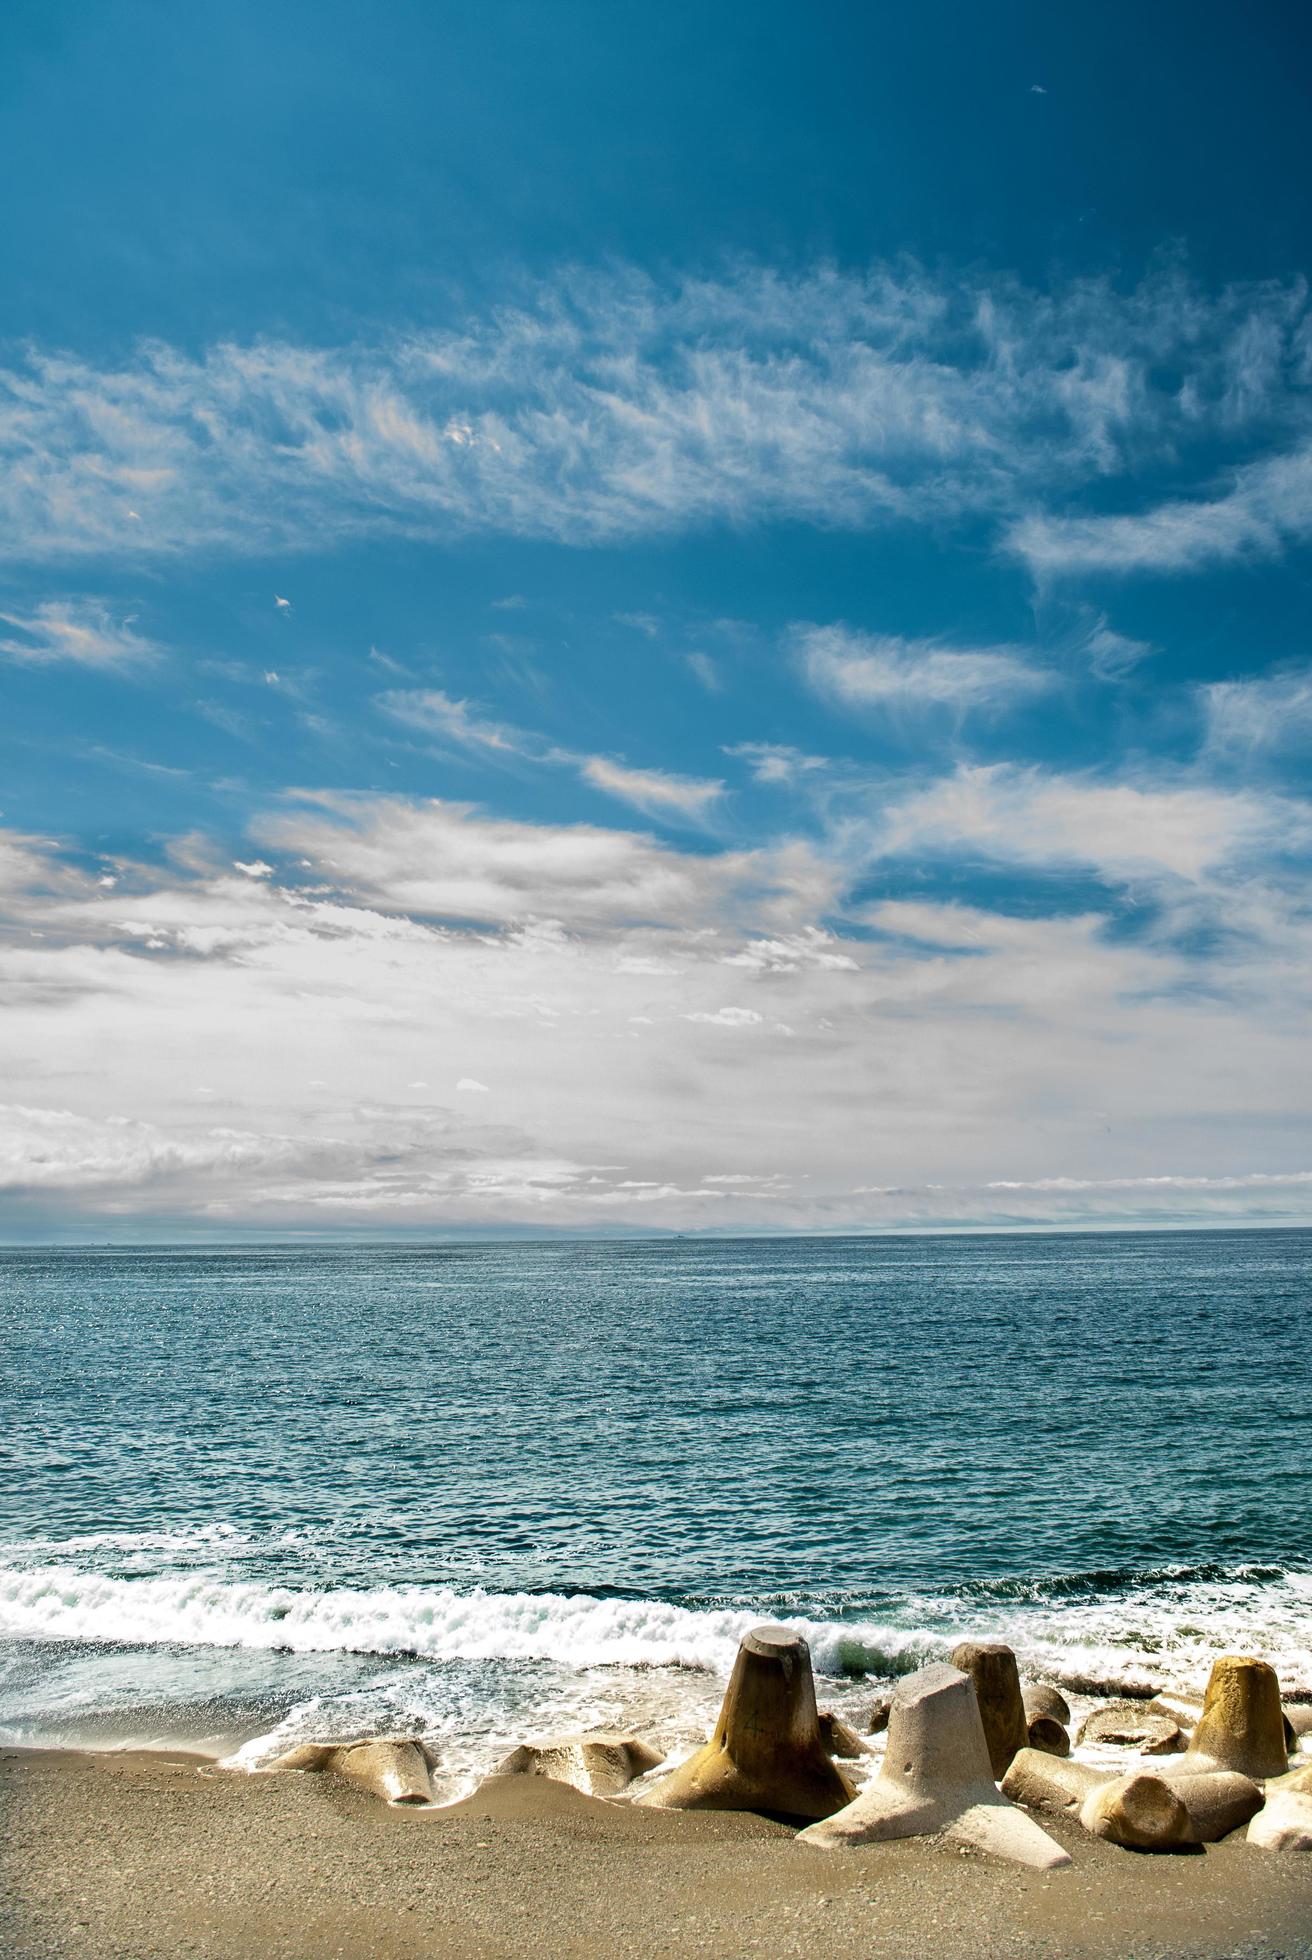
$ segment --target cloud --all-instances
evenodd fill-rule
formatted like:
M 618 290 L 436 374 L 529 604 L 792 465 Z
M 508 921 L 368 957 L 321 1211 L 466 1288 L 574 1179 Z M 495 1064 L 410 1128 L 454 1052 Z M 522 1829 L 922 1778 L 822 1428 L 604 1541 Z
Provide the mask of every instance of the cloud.
M 649 816 L 699 822 L 724 793 L 723 782 L 690 778 L 658 769 L 633 768 L 601 755 L 585 755 L 552 743 L 543 735 L 482 717 L 467 701 L 457 700 L 436 689 L 389 691 L 375 697 L 375 704 L 387 715 L 423 732 L 435 734 L 462 747 L 549 766 L 574 768 L 585 783 L 632 805 Z
M 1059 578 L 1096 572 L 1173 574 L 1198 571 L 1212 564 L 1275 557 L 1287 543 L 1312 536 L 1312 443 L 1304 443 L 1286 454 L 1249 464 L 1235 472 L 1229 490 L 1211 499 L 1165 501 L 1141 513 L 1059 518 L 1033 514 L 1013 525 L 1008 543 L 1038 577 Z
M 214 839 L 179 839 L 159 863 L 81 864 L 47 838 L 0 833 L 6 933 L 0 937 L 1 1230 L 33 1237 L 64 1228 L 266 1230 L 310 1226 L 691 1230 L 1295 1218 L 1312 1215 L 1305 1078 L 1312 927 L 1304 880 L 1271 873 L 1291 839 L 1288 799 L 1178 803 L 1192 788 L 1002 771 L 896 792 L 859 837 L 778 838 L 756 850 L 686 849 L 618 829 L 513 823 L 462 805 L 309 794 L 257 822 L 238 862 L 272 869 L 251 878 Z M 1011 865 L 1094 860 L 1109 885 L 1107 904 L 1051 913 L 934 903 L 922 887 L 936 861 L 956 865 L 983 816 L 990 849 Z M 1109 882 L 1153 877 L 1217 896 L 1228 930 L 1199 936 L 1123 929 Z M 895 883 L 906 865 L 903 897 L 869 899 L 871 867 Z M 201 1097 L 195 1056 L 224 1056 Z
M 1198 1176 L 1171 1174 L 1131 1177 L 1086 1178 L 1056 1177 L 1027 1180 L 992 1180 L 987 1188 L 993 1190 L 1045 1192 L 1164 1191 L 1234 1191 L 1274 1186 L 1292 1187 L 1312 1184 L 1312 1171 L 1256 1172 L 1217 1176 Z
M 253 830 L 262 843 L 306 863 L 312 872 L 363 902 L 416 917 L 506 923 L 551 919 L 572 927 L 670 918 L 692 928 L 747 908 L 782 925 L 833 900 L 834 873 L 805 845 L 703 856 L 674 850 L 651 836 L 588 825 L 539 825 L 489 817 L 468 805 L 321 793 L 303 798 L 301 806 L 257 820 Z
M 1096 678 L 1106 681 L 1120 680 L 1156 650 L 1152 643 L 1125 635 L 1111 628 L 1106 615 L 1099 615 L 1089 629 L 1084 643 L 1091 671 Z
M 807 754 L 789 745 L 763 742 L 744 742 L 724 748 L 724 754 L 747 761 L 756 782 L 767 785 L 792 785 L 816 772 L 828 771 L 831 766 L 830 759 Z
M 1038 568 L 1113 562 L 1182 564 L 1200 551 L 1255 549 L 1304 520 L 1306 451 L 1247 467 L 1212 505 L 1169 504 L 1148 520 L 1044 516 L 1052 499 L 1081 495 L 1089 481 L 1139 477 L 1228 443 L 1306 440 L 1307 411 L 1295 380 L 1307 296 L 1299 283 L 1236 286 L 1208 295 L 1171 269 L 1124 293 L 1097 279 L 1034 290 L 1007 276 L 940 275 L 903 263 L 854 274 L 823 265 L 790 277 L 745 264 L 711 278 L 653 280 L 631 270 L 564 274 L 454 328 L 379 335 L 335 348 L 278 340 L 216 343 L 198 355 L 152 341 L 113 366 L 38 347 L 0 374 L 0 549 L 26 562 L 90 555 L 297 550 L 369 533 L 441 539 L 483 533 L 584 543 L 781 520 L 862 529 L 910 520 L 938 525 L 965 515 L 1017 526 L 1012 541 Z
M 1312 746 L 1312 667 L 1304 666 L 1250 679 L 1215 683 L 1199 689 L 1206 722 L 1206 742 L 1212 752 L 1239 757 L 1304 751 Z
M 799 628 L 795 636 L 799 662 L 807 681 L 818 694 L 842 706 L 903 713 L 943 707 L 958 713 L 1000 710 L 1051 688 L 1055 677 L 1035 667 L 1013 648 L 953 649 L 931 640 L 856 633 L 840 626 Z
M 1307 805 L 1245 790 L 1230 791 L 1195 782 L 1170 785 L 1109 781 L 1004 764 L 959 767 L 951 776 L 890 802 L 874 828 L 875 854 L 963 851 L 1014 864 L 1089 866 L 1118 879 L 1164 875 L 1195 882 L 1215 868 L 1256 859 L 1285 847 L 1306 849 L 1312 840 L 1312 812 Z
M 815 926 L 807 926 L 797 933 L 779 938 L 749 940 L 739 951 L 725 956 L 724 964 L 764 973 L 793 972 L 803 967 L 832 971 L 857 971 L 857 962 L 848 954 L 838 950 L 835 935 Z
M 708 655 L 699 651 L 694 651 L 685 655 L 686 664 L 703 687 L 710 693 L 720 693 L 723 688 L 723 683 L 717 663 Z
M 0 653 L 22 663 L 43 664 L 68 661 L 91 667 L 128 667 L 154 660 L 160 649 L 134 630 L 134 619 L 117 615 L 106 601 L 81 596 L 40 602 L 30 613 L 0 612 L 0 622 L 11 631 L 0 638 Z
M 459 1079 L 456 1084 L 457 1093 L 467 1093 L 486 1094 L 490 1093 L 487 1085 L 472 1077 L 464 1076 Z
M 465 747 L 519 755 L 528 755 L 537 744 L 524 731 L 484 718 L 465 700 L 453 698 L 439 689 L 387 690 L 374 697 L 375 705 L 388 716 L 422 732 L 435 734 Z
M 342 1149 L 312 1139 L 253 1133 L 232 1129 L 214 1129 L 182 1137 L 127 1117 L 90 1118 L 66 1109 L 0 1105 L 0 1191 L 73 1190 L 116 1185 L 140 1186 L 186 1175 L 297 1170 L 301 1175 L 328 1170 Z
M 684 818 L 701 819 L 724 792 L 723 782 L 690 778 L 659 770 L 633 769 L 600 756 L 592 756 L 583 761 L 580 773 L 588 783 L 650 814 L 674 813 Z

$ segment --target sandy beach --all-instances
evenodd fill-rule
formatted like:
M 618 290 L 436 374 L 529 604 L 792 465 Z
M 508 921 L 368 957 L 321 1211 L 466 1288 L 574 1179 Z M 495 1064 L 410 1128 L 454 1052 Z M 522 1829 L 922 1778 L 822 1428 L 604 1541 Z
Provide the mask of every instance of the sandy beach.
M 1139 1856 L 1056 1825 L 1074 1863 L 1054 1873 L 1023 1872 L 977 1855 L 916 1840 L 833 1854 L 793 1845 L 790 1827 L 749 1815 L 661 1812 L 602 1802 L 541 1778 L 499 1777 L 459 1804 L 436 1810 L 393 1808 L 321 1776 L 233 1774 L 191 1754 L 6 1750 L 0 1758 L 3 1835 L 0 1940 L 12 1960 L 72 1954 L 139 1960 L 182 1954 L 224 1960 L 417 1960 L 421 1956 L 653 1954 L 889 1956 L 889 1960 L 963 1960 L 979 1955 L 1215 1960 L 1312 1956 L 1312 1860 L 1259 1851 L 1238 1839 L 1179 1856 Z

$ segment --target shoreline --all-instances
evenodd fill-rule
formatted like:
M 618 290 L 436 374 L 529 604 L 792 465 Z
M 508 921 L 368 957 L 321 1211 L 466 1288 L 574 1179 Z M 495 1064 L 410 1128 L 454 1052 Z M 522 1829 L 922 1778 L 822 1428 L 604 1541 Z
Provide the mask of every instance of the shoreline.
M 0 1749 L 0 1937 L 11 1960 L 46 1960 L 73 1953 L 137 1960 L 185 1952 L 222 1960 L 416 1960 L 439 1951 L 446 1960 L 477 1960 L 535 1950 L 549 1955 L 656 1954 L 887 1956 L 887 1960 L 975 1960 L 986 1952 L 1051 1960 L 1122 1960 L 1128 1954 L 1183 1960 L 1312 1960 L 1312 1860 L 1261 1851 L 1237 1838 L 1177 1857 L 1130 1854 L 1067 1825 L 1047 1824 L 1073 1857 L 1059 1872 L 1027 1872 L 933 1841 L 911 1840 L 840 1852 L 793 1845 L 794 1827 L 747 1813 L 667 1811 L 603 1801 L 540 1777 L 495 1777 L 455 1804 L 429 1808 L 392 1807 L 325 1776 L 234 1774 L 194 1751 L 89 1751 Z

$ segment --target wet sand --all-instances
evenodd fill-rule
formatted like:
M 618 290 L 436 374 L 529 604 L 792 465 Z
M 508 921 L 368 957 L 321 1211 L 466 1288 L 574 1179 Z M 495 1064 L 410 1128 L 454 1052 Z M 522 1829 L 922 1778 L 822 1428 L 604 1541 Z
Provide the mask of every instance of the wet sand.
M 499 1778 L 456 1806 L 439 1810 L 394 1808 L 321 1776 L 245 1777 L 184 1754 L 4 1751 L 0 1759 L 0 1948 L 12 1960 L 75 1954 L 126 1960 L 182 1955 L 228 1960 L 474 1960 L 474 1956 L 577 1955 L 878 1956 L 907 1960 L 978 1960 L 987 1956 L 1072 1956 L 1074 1960 L 1238 1960 L 1238 1956 L 1312 1960 L 1312 1858 L 1261 1852 L 1236 1839 L 1186 1856 L 1141 1857 L 1056 1826 L 1075 1862 L 1062 1872 L 1035 1874 L 921 1840 L 832 1854 L 794 1845 L 789 1827 L 752 1816 L 667 1813 L 602 1803 L 541 1779 Z

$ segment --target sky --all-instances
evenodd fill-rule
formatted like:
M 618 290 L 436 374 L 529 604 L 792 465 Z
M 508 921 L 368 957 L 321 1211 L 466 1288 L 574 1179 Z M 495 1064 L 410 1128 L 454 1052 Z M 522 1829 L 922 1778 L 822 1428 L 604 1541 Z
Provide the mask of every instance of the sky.
M 602 4 L 11 0 L 0 25 L 0 773 L 0 1237 L 117 1239 L 336 1233 L 883 1231 L 1306 1223 L 1311 1220 L 1312 222 L 1306 165 L 1312 28 L 1295 7 L 1071 5 Z

